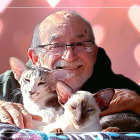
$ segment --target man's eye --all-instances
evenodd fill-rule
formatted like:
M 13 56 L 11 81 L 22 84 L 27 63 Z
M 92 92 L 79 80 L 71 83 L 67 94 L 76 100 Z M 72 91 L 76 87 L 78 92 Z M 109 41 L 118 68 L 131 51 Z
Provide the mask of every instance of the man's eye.
M 79 42 L 75 43 L 76 46 L 83 46 L 83 43 Z
M 58 48 L 59 46 L 59 44 L 54 44 L 53 43 L 52 48 Z
M 38 86 L 40 85 L 43 85 L 47 83 L 45 82 L 40 82 L 39 81 Z
M 52 47 L 55 48 L 59 48 L 65 46 L 62 44 L 53 44 Z

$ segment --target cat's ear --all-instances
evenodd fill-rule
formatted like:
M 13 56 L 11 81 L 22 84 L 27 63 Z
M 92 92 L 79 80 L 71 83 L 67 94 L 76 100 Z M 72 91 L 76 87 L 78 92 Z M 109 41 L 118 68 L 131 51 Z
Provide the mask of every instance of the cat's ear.
M 96 99 L 96 101 L 101 110 L 103 110 L 107 108 L 111 101 L 114 95 L 115 91 L 113 88 L 109 88 L 101 90 L 94 94 L 93 95 Z
M 71 96 L 74 92 L 73 91 L 71 87 L 65 83 L 61 81 L 57 81 L 56 84 L 56 89 L 58 97 L 58 100 L 61 104 L 65 104 L 67 101 Z
M 25 71 L 27 67 L 26 66 L 24 63 L 25 62 L 23 62 L 17 58 L 15 57 L 10 57 L 9 62 L 12 70 L 14 74 L 15 79 L 19 81 L 20 78 L 22 73 L 24 72 L 22 71 Z

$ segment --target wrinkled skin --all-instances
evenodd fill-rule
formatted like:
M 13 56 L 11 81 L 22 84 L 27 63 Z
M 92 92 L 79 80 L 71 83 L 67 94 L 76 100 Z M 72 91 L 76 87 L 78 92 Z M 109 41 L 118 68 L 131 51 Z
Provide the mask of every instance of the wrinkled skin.
M 43 49 L 39 53 L 34 50 L 35 49 L 29 48 L 28 53 L 28 54 L 34 65 L 45 67 L 49 69 L 64 69 L 67 74 L 66 80 L 62 80 L 66 83 L 75 91 L 79 90 L 81 87 L 87 80 L 91 75 L 93 71 L 93 67 L 96 61 L 97 49 L 97 47 L 94 43 L 93 48 L 94 49 L 90 52 L 86 51 L 82 52 L 75 52 L 75 50 L 73 50 L 71 46 L 68 47 L 63 54 L 52 54 L 48 52 Z M 57 14 L 51 15 L 45 19 L 41 22 L 38 28 L 40 32 L 40 44 L 44 45 L 45 44 L 52 44 L 56 43 L 63 44 L 70 44 L 83 41 L 93 41 L 94 39 L 92 35 L 91 30 L 86 22 L 79 16 L 72 14 L 68 12 L 58 12 Z
M 101 90 L 94 94 L 94 96 L 96 99 L 96 101 L 101 110 L 105 110 L 100 114 L 101 118 L 101 122 L 100 122 L 103 128 L 102 132 L 139 132 L 139 120 L 137 115 L 135 114 L 140 114 L 139 105 L 140 107 L 139 96 L 134 92 L 129 90 L 119 89 L 113 90 L 115 89 L 108 88 L 107 89 Z M 69 97 L 70 98 L 73 93 L 69 86 L 64 83 L 60 81 L 59 80 L 56 84 L 58 97 L 59 97 L 59 102 L 66 103 Z M 130 111 L 128 110 L 135 112 L 133 113 L 125 113 L 125 111 Z M 123 114 L 117 113 L 118 112 L 123 112 Z M 112 116 L 108 114 L 113 114 L 113 116 Z M 124 126 L 126 124 L 129 126 Z M 133 126 L 130 128 L 128 127 Z M 104 116 L 106 117 L 101 117 Z
M 100 91 L 95 94 L 96 101 L 101 109 L 105 110 L 104 111 L 100 113 L 100 117 L 106 116 L 107 115 L 116 113 L 121 112 L 128 111 L 132 111 L 137 114 L 140 115 L 140 96 L 133 91 L 125 89 L 114 89 L 116 90 L 110 89 L 105 89 Z M 67 102 L 68 98 L 70 98 L 70 97 L 73 93 L 72 89 L 67 85 L 64 83 L 60 81 L 58 81 L 56 85 L 57 89 L 58 96 L 60 100 L 60 102 L 64 103 Z M 107 103 L 103 101 L 105 100 L 109 100 L 112 102 L 105 104 Z M 105 96 L 107 95 L 106 94 L 110 95 L 110 98 Z
M 112 100 L 109 105 L 108 109 L 104 111 L 100 114 L 100 116 L 104 116 L 106 115 L 115 113 L 120 112 L 127 111 L 129 110 L 135 112 L 135 113 L 140 115 L 140 96 L 133 91 L 125 89 L 116 89 L 115 92 L 115 94 Z
M 6 123 L 13 124 L 20 128 L 31 128 L 32 130 L 33 126 L 32 120 L 42 121 L 41 120 L 43 119 L 40 116 L 29 114 L 24 108 L 22 104 L 19 104 L 10 102 L 0 101 L 0 122 Z

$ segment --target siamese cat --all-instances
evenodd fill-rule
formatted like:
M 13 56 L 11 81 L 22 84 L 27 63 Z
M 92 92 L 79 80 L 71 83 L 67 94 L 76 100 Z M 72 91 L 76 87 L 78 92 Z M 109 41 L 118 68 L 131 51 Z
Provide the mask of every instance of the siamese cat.
M 99 118 L 99 116 L 100 112 L 106 109 L 111 101 L 115 93 L 115 90 L 110 88 L 111 89 L 106 89 L 96 92 L 98 93 L 92 94 L 86 91 L 78 91 L 74 94 L 68 93 L 63 92 L 61 87 L 64 85 L 60 80 L 59 82 L 57 82 L 56 86 L 59 102 L 65 104 L 63 105 L 64 109 L 64 114 L 61 115 L 60 119 L 59 119 L 55 122 L 48 125 L 43 128 L 44 132 L 48 132 L 48 131 L 52 130 L 52 132 L 58 132 L 62 133 L 62 132 L 66 133 L 71 132 L 87 132 L 91 131 L 116 132 L 140 132 L 140 116 L 132 112 L 127 112 L 117 113 L 105 116 L 101 118 Z M 70 91 L 68 86 L 66 91 Z M 69 94 L 67 99 L 66 94 Z M 65 84 L 65 88 L 66 89 L 67 84 L 66 86 Z M 54 128 L 58 128 L 59 129 L 54 129 Z M 73 95 L 70 97 L 69 95 Z
M 98 95 L 98 102 L 102 101 L 102 106 L 107 106 L 111 100 L 113 96 L 113 94 L 112 89 L 105 89 L 107 90 L 102 90 L 102 94 L 100 94 L 101 91 L 97 93 L 94 95 L 87 91 L 78 91 L 71 96 L 70 98 L 66 98 L 66 92 L 64 97 L 62 94 L 65 93 L 60 91 L 58 92 L 57 92 L 60 104 L 61 103 L 63 103 L 64 112 L 60 117 L 59 119 L 54 122 L 47 125 L 42 128 L 43 132 L 48 133 L 51 131 L 55 130 L 55 131 L 67 133 L 74 132 L 74 133 L 79 132 L 86 132 L 101 131 L 102 129 L 102 127 L 100 123 L 99 115 L 101 111 L 96 101 L 95 95 L 97 97 Z M 61 88 L 63 83 L 63 85 L 65 84 L 60 81 L 56 83 L 57 90 L 62 90 Z M 108 98 L 106 101 L 102 99 L 105 93 L 108 93 Z M 66 90 L 69 91 L 71 90 Z M 57 128 L 59 129 L 54 129 Z

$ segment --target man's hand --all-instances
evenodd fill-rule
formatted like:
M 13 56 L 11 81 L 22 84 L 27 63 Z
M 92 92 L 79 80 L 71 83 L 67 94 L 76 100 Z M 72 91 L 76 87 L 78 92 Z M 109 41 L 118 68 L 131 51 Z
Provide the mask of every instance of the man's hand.
M 33 127 L 32 119 L 33 120 L 41 121 L 41 117 L 36 115 L 33 115 L 29 113 L 25 110 L 23 105 L 21 104 L 10 102 L 0 101 L 0 122 L 6 123 L 13 124 L 20 128 L 28 128 L 32 129 Z
M 140 115 L 140 96 L 133 91 L 125 89 L 117 89 L 116 88 L 115 93 L 112 100 L 109 105 L 108 109 L 104 110 L 106 111 L 101 112 L 100 116 L 102 117 L 103 116 L 116 113 L 126 111 L 131 111 L 135 112 L 135 113 Z

